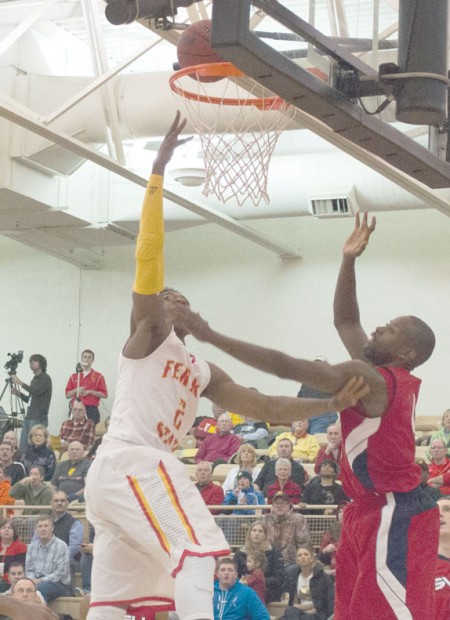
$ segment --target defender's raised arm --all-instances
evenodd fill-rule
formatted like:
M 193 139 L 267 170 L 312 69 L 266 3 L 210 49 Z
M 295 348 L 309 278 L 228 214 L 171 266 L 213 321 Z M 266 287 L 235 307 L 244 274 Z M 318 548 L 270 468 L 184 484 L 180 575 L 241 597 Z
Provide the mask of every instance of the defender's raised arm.
M 334 304 L 334 324 L 344 345 L 353 359 L 365 359 L 363 349 L 368 339 L 361 325 L 356 290 L 355 261 L 363 252 L 368 244 L 369 238 L 376 226 L 376 219 L 372 218 L 370 225 L 368 225 L 368 214 L 364 212 L 362 223 L 358 212 L 355 218 L 355 227 L 343 247 L 343 257 L 335 291 Z

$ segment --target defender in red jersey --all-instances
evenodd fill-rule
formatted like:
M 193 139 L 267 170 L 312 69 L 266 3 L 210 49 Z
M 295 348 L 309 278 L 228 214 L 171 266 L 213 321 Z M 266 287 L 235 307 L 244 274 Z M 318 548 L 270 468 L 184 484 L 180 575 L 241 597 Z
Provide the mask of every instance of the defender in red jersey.
M 440 528 L 438 558 L 435 575 L 436 609 L 434 620 L 448 620 L 450 617 L 450 496 L 443 496 L 437 501 L 440 513 Z
M 344 448 L 341 460 L 341 475 L 345 491 L 354 501 L 345 509 L 343 529 L 336 562 L 336 606 L 334 620 L 432 620 L 434 616 L 434 586 L 433 579 L 438 543 L 438 510 L 433 500 L 420 487 L 420 469 L 415 463 L 414 422 L 415 408 L 420 382 L 409 372 L 430 358 L 435 344 L 434 334 L 426 323 L 414 316 L 401 316 L 376 329 L 369 339 L 362 329 L 356 295 L 355 260 L 364 250 L 375 227 L 375 219 L 369 227 L 366 213 L 361 223 L 357 214 L 354 230 L 344 245 L 344 256 L 337 283 L 334 304 L 335 326 L 353 361 L 335 365 L 311 362 L 226 337 L 212 330 L 206 322 L 186 308 L 179 310 L 185 329 L 200 340 L 207 341 L 240 360 L 264 371 L 308 385 L 325 392 L 334 392 L 349 376 L 360 375 L 367 381 L 370 391 L 357 406 L 340 413 Z

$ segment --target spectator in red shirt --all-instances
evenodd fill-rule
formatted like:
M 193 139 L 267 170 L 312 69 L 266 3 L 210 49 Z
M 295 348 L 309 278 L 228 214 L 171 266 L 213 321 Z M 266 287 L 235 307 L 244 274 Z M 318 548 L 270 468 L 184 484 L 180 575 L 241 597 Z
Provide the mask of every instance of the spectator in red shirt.
M 66 398 L 71 399 L 70 406 L 73 406 L 75 399 L 79 398 L 86 408 L 87 417 L 93 421 L 95 425 L 100 421 L 99 404 L 101 398 L 107 398 L 108 395 L 106 383 L 103 375 L 92 368 L 92 364 L 95 358 L 94 352 L 87 349 L 81 353 L 81 362 L 79 370 L 71 375 L 69 379 L 65 390 Z
M 230 415 L 226 413 L 219 416 L 217 423 L 217 432 L 214 434 L 207 435 L 201 444 L 198 450 L 194 462 L 207 461 L 216 463 L 221 462 L 227 462 L 238 450 L 241 444 L 240 438 L 230 433 L 233 427 Z
M 90 450 L 94 443 L 95 439 L 95 425 L 93 421 L 87 418 L 86 410 L 84 405 L 80 400 L 75 400 L 71 409 L 71 417 L 62 424 L 59 435 L 61 439 L 61 449 L 66 451 L 71 441 L 79 441 L 83 446 L 85 450 Z
M 19 533 L 17 527 L 11 519 L 2 519 L 0 522 L 0 560 L 3 564 L 4 568 L 4 572 L 0 576 L 0 591 L 3 592 L 10 587 L 9 570 L 13 562 L 20 562 L 24 563 L 27 549 L 27 545 L 19 538 Z
M 240 582 L 246 584 L 254 590 L 264 604 L 265 604 L 266 594 L 266 580 L 264 572 L 267 562 L 264 552 L 260 551 L 255 551 L 247 553 L 246 564 L 248 573 L 240 578 Z
M 272 503 L 273 497 L 280 492 L 284 493 L 289 499 L 292 504 L 298 504 L 301 500 L 302 491 L 301 487 L 291 480 L 292 467 L 290 459 L 278 458 L 275 464 L 275 469 L 276 481 L 268 487 L 266 496 L 269 504 Z
M 338 466 L 336 479 L 340 479 L 340 469 L 339 465 L 342 449 L 342 441 L 341 428 L 339 424 L 332 423 L 327 428 L 327 443 L 325 446 L 321 446 L 318 454 L 316 458 L 314 470 L 316 474 L 319 474 L 321 465 L 324 460 L 333 460 Z
M 197 481 L 196 486 L 200 493 L 206 505 L 221 505 L 224 499 L 224 492 L 221 486 L 215 484 L 212 480 L 212 466 L 210 462 L 206 461 L 202 461 L 197 464 L 196 471 L 196 475 Z M 211 514 L 220 514 L 220 510 L 211 510 Z
M 447 456 L 447 447 L 445 443 L 442 439 L 434 439 L 431 443 L 430 451 L 431 453 L 431 461 L 428 466 L 429 474 L 428 485 L 439 489 L 442 495 L 450 495 L 450 457 Z

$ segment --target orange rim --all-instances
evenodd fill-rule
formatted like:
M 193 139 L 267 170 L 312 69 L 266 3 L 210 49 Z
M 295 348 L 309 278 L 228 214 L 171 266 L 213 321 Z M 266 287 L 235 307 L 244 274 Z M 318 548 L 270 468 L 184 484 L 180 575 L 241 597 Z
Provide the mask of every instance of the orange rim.
M 214 63 L 197 65 L 181 69 L 173 74 L 168 81 L 173 92 L 185 98 L 199 102 L 218 105 L 241 106 L 253 106 L 261 110 L 277 110 L 285 105 L 285 101 L 281 98 L 277 96 L 264 97 L 251 99 L 231 98 L 224 98 L 205 95 L 182 88 L 177 82 L 182 78 L 186 76 L 213 77 L 245 77 L 245 74 L 237 68 L 231 63 L 225 62 L 220 63 Z

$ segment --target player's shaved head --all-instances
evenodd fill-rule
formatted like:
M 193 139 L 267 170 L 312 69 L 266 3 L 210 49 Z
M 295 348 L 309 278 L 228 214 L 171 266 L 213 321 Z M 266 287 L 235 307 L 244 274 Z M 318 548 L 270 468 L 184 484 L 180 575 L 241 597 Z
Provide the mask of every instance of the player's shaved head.
M 417 317 L 413 316 L 408 316 L 408 337 L 410 341 L 410 346 L 416 351 L 416 356 L 413 368 L 414 368 L 422 364 L 428 360 L 433 352 L 435 345 L 435 335 L 433 331 L 424 321 Z

